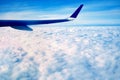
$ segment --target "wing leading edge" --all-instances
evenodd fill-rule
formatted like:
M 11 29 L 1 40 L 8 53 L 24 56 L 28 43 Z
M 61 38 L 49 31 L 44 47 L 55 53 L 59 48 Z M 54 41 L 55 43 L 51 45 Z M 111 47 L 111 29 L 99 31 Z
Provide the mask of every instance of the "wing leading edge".
M 75 17 L 76 19 L 83 6 L 83 4 L 79 6 L 79 8 L 77 8 L 77 10 L 68 18 L 64 19 L 60 19 L 48 20 L 0 20 L 0 27 L 6 26 L 10 26 L 15 29 L 22 30 L 31 31 L 34 30 L 27 26 L 28 25 L 33 25 L 42 24 L 46 24 L 57 23 L 70 21 L 75 19 Z

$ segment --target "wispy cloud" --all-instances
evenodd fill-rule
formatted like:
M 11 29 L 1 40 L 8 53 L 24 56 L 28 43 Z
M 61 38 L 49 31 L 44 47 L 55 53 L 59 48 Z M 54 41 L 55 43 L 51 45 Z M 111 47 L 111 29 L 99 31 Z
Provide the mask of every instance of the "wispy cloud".
M 76 24 L 76 25 L 81 24 L 81 25 L 86 24 L 88 25 L 91 24 L 89 25 L 94 24 L 109 24 L 107 25 L 112 24 L 120 24 L 119 22 L 119 18 L 120 14 L 119 15 L 119 10 L 117 9 L 102 11 L 98 11 L 92 12 L 94 11 L 88 12 L 85 11 L 84 13 L 84 6 L 83 9 L 76 20 L 72 22 L 69 23 L 69 25 Z M 1 16 L 0 18 L 3 19 L 19 19 L 17 20 L 21 19 L 24 20 L 24 19 L 28 20 L 28 19 L 32 20 L 49 19 L 66 18 L 68 17 L 74 12 L 76 8 L 64 8 L 66 9 L 62 9 L 55 11 L 50 12 L 48 11 L 27 11 L 13 12 L 1 13 L 0 16 Z M 67 12 L 65 11 L 68 10 Z M 66 24 L 68 24 L 67 22 Z

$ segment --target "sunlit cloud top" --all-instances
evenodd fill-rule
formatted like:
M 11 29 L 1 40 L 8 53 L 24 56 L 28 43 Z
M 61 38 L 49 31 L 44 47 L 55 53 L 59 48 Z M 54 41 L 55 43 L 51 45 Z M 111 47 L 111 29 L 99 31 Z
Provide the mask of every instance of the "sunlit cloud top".
M 65 1 L 59 0 L 51 0 L 47 1 L 43 0 L 34 0 L 36 1 L 30 0 L 11 0 L 4 0 L 0 1 L 0 19 L 33 19 L 54 18 L 52 17 L 56 18 L 67 17 L 71 15 L 74 11 L 80 4 L 84 4 L 84 6 L 81 12 L 81 13 L 75 21 L 70 24 L 76 23 L 78 25 L 96 25 L 96 24 L 99 25 L 99 24 L 104 25 L 120 25 L 120 7 L 119 0 L 108 0 L 110 1 L 104 0 L 99 1 L 97 0 L 89 0 L 91 1 L 83 0 L 63 0 Z

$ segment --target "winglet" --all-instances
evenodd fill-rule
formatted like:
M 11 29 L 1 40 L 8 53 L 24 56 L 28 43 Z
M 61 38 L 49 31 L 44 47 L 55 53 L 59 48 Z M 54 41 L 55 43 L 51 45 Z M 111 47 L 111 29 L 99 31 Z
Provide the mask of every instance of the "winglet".
M 82 3 L 78 9 L 77 7 L 77 10 L 69 17 L 72 18 L 76 18 L 81 10 L 83 6 L 83 5 Z

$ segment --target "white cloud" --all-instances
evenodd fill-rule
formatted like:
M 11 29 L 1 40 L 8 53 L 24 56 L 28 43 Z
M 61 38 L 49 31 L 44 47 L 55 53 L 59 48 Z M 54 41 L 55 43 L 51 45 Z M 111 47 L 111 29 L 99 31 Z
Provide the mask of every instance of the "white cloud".
M 120 42 L 119 38 L 120 30 L 118 27 L 68 27 L 70 28 L 64 27 L 52 27 L 52 25 L 49 25 L 49 27 L 34 27 L 34 31 L 32 32 L 19 31 L 17 30 L 5 28 L 0 29 L 1 34 L 0 35 L 0 79 L 4 79 L 8 80 L 11 79 L 16 80 L 21 79 L 28 80 L 26 79 L 33 80 L 81 80 L 89 80 L 97 79 L 99 80 L 114 79 L 119 80 L 119 73 L 120 69 L 119 64 L 119 57 L 120 51 L 119 53 L 120 46 L 118 43 Z
M 65 15 L 70 13 L 64 11 L 67 9 L 69 9 L 70 12 L 72 8 L 64 8 L 66 9 L 62 9 L 55 11 L 26 11 L 28 10 L 24 11 L 19 11 L 15 12 L 17 11 L 10 12 L 0 13 L 0 19 L 24 19 L 22 20 L 26 19 L 24 20 L 29 19 L 33 19 L 31 20 L 38 19 L 53 19 L 60 18 L 64 17 L 62 18 L 68 17 L 70 16 Z

